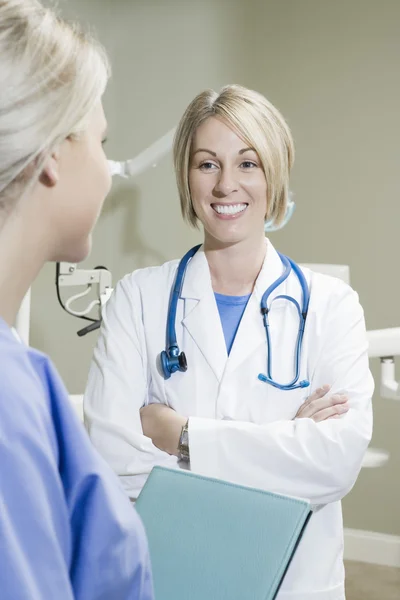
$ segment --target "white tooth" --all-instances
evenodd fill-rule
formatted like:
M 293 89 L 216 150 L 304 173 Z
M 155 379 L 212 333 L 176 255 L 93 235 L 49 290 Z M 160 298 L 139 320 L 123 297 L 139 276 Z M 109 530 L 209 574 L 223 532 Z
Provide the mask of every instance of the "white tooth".
M 220 214 L 236 214 L 243 211 L 246 207 L 246 205 L 244 204 L 240 204 L 236 205 L 216 205 L 215 207 L 216 211 Z

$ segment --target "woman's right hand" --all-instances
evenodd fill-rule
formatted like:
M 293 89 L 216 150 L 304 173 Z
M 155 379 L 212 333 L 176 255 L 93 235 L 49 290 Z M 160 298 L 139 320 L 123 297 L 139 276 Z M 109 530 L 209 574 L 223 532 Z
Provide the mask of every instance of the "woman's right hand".
M 325 385 L 316 390 L 301 406 L 296 414 L 295 419 L 300 418 L 311 418 L 316 422 L 320 422 L 332 418 L 338 418 L 349 410 L 348 396 L 341 394 L 327 395 L 331 388 L 329 385 Z

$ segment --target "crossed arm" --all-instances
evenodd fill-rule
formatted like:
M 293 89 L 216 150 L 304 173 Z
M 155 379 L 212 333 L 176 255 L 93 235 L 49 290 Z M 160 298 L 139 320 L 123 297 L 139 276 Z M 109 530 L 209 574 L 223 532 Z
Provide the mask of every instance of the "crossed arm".
M 187 417 L 180 415 L 168 406 L 156 403 L 145 406 L 140 411 L 142 427 L 144 435 L 150 438 L 155 446 L 168 454 L 178 456 L 178 446 L 181 433 L 183 427 L 187 421 Z M 328 394 L 332 386 L 324 385 L 316 390 L 301 406 L 294 419 L 310 418 L 316 423 L 331 419 L 336 419 L 349 410 L 349 406 L 348 397 L 343 394 Z

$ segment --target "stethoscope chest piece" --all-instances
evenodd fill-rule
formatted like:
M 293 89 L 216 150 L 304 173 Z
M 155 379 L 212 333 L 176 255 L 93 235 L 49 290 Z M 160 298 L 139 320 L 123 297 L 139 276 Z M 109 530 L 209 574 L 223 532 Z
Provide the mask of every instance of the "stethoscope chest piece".
M 162 351 L 160 357 L 161 367 L 165 379 L 169 379 L 173 373 L 178 371 L 185 372 L 187 371 L 187 363 L 186 356 L 184 352 L 180 352 L 178 346 L 168 347 L 168 350 Z

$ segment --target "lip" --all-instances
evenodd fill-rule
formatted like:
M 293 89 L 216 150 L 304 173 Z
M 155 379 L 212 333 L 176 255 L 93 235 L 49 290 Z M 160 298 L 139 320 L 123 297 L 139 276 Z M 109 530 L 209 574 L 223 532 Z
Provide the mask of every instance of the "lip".
M 234 220 L 239 218 L 243 216 L 245 213 L 247 209 L 248 205 L 248 203 L 244 202 L 228 202 L 218 203 L 216 202 L 211 204 L 211 207 L 215 216 L 220 219 L 223 220 Z M 240 204 L 245 204 L 246 208 L 242 211 L 238 213 L 234 214 L 225 214 L 219 213 L 213 208 L 215 205 L 224 206 L 236 206 Z

